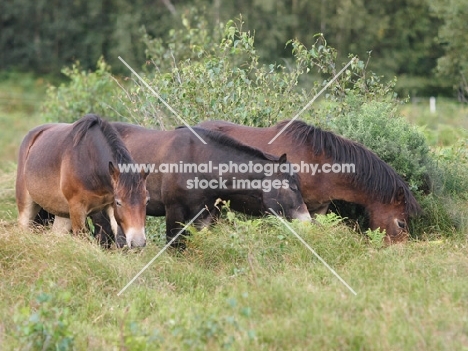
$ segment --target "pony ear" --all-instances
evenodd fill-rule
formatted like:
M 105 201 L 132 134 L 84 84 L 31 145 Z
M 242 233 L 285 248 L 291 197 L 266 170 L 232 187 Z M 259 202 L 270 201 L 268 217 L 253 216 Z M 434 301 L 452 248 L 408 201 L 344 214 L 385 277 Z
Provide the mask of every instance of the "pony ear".
M 403 187 L 399 187 L 399 188 L 396 195 L 396 200 L 399 202 L 403 202 L 405 199 L 405 195 Z
M 142 169 L 141 173 L 143 177 L 144 181 L 147 178 L 150 172 L 149 170 L 150 168 L 150 164 L 146 164 L 146 169 Z
M 281 155 L 279 159 L 279 163 L 282 164 L 286 163 L 287 161 L 286 153 L 285 153 Z
M 114 180 L 116 180 L 120 173 L 120 172 L 114 165 L 110 160 L 109 163 L 109 172 L 111 176 Z

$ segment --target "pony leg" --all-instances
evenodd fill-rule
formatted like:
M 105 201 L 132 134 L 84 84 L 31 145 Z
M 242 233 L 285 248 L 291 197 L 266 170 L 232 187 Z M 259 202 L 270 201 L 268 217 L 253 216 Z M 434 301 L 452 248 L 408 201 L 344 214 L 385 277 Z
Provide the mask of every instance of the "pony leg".
M 308 210 L 310 211 L 312 216 L 315 214 L 318 215 L 326 215 L 330 204 L 330 202 L 327 202 L 315 207 L 312 211 Z
M 114 239 L 116 240 L 117 243 L 117 239 L 119 236 L 119 226 L 115 218 L 114 212 L 114 208 L 111 206 L 109 206 L 106 212 L 109 219 L 110 226 L 114 235 Z M 127 242 L 127 246 L 130 248 L 131 247 L 131 243 Z
M 22 195 L 23 198 L 18 198 L 17 203 L 19 215 L 18 220 L 20 226 L 24 228 L 28 228 L 32 223 L 39 212 L 41 208 L 38 204 L 33 201 L 31 197 L 26 190 Z
M 72 224 L 70 219 L 68 218 L 61 217 L 57 216 L 55 216 L 52 228 L 53 231 L 57 233 L 62 234 L 69 233 L 72 229 Z
M 105 211 L 103 211 L 90 215 L 90 216 L 94 226 L 94 235 L 101 247 L 110 248 L 113 242 L 115 241 L 111 226 L 109 217 Z
M 166 206 L 166 242 L 169 243 L 179 232 L 183 228 L 183 224 L 185 220 L 184 211 L 180 206 L 176 205 L 177 206 L 172 206 L 168 208 Z M 171 246 L 175 248 L 181 249 L 185 249 L 185 241 L 183 237 L 185 233 L 182 233 L 179 237 L 172 242 Z
M 78 202 L 75 203 L 69 202 L 70 210 L 70 215 L 71 227 L 74 235 L 78 235 L 84 232 L 86 228 L 86 224 L 85 223 L 87 214 L 82 205 Z
M 208 228 L 211 224 L 219 219 L 220 213 L 219 209 L 216 206 L 209 211 L 209 213 L 204 213 L 195 221 L 195 225 L 198 230 L 201 230 L 205 228 Z
M 41 209 L 37 215 L 35 217 L 34 222 L 33 220 L 34 225 L 43 226 L 47 226 L 51 224 L 53 224 L 55 217 L 56 216 L 46 211 L 42 208 Z

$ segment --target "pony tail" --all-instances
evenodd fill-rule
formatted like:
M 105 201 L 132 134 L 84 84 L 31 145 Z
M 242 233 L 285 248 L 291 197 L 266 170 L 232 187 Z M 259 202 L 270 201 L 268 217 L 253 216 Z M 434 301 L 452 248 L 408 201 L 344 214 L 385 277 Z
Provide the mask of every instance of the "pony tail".
M 77 146 L 82 139 L 86 134 L 87 131 L 95 125 L 101 126 L 103 121 L 98 115 L 92 114 L 87 114 L 80 119 L 74 123 L 72 131 L 73 139 L 73 146 Z

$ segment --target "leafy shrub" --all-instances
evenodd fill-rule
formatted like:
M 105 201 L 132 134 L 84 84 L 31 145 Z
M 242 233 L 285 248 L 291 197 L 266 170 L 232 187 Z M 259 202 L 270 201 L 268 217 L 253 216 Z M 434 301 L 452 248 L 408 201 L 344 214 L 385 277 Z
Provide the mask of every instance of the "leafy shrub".
M 362 103 L 362 99 L 348 96 L 345 101 L 351 107 L 346 114 L 334 119 L 330 123 L 334 131 L 343 136 L 359 142 L 375 152 L 379 157 L 394 168 L 409 184 L 412 190 L 423 190 L 427 192 L 430 188 L 429 179 L 429 171 L 434 167 L 429 148 L 424 136 L 416 127 L 411 125 L 401 117 L 396 116 L 395 103 L 374 101 Z
M 166 72 L 177 66 L 179 62 L 186 61 L 201 61 L 207 54 L 215 51 L 223 33 L 223 28 L 219 27 L 211 28 L 205 15 L 199 13 L 204 11 L 193 6 L 190 11 L 190 17 L 182 13 L 182 29 L 171 29 L 168 33 L 166 41 L 159 37 L 153 38 L 146 32 L 146 28 L 143 27 L 142 31 L 143 35 L 142 40 L 146 47 L 145 53 L 152 63 L 159 71 Z
M 437 150 L 434 154 L 435 161 L 437 162 L 437 175 L 438 181 L 436 184 L 436 190 L 438 194 L 442 194 L 450 196 L 460 197 L 466 200 L 468 195 L 468 179 L 466 176 L 468 169 L 468 140 L 462 139 L 453 145 L 448 147 L 444 147 Z
M 134 351 L 144 351 L 153 348 L 157 349 L 158 344 L 160 344 L 164 339 L 160 334 L 159 330 L 155 329 L 149 332 L 143 328 L 138 322 L 132 321 L 123 321 L 120 330 L 120 335 L 118 335 L 118 340 L 116 340 L 116 346 L 120 346 L 121 349 L 126 349 Z
M 185 21 L 186 31 L 174 31 L 171 42 L 165 44 L 160 40 L 151 39 L 146 35 L 148 61 L 155 63 L 155 69 L 146 68 L 145 80 L 163 100 L 167 102 L 186 122 L 194 124 L 206 119 L 221 119 L 254 126 L 267 126 L 282 120 L 292 118 L 321 90 L 326 83 L 320 76 L 331 77 L 338 73 L 339 67 L 336 63 L 336 50 L 328 45 L 323 35 L 317 35 L 315 42 L 310 49 L 294 39 L 286 44 L 292 48 L 293 62 L 288 62 L 284 65 L 274 63 L 267 65 L 262 64 L 254 46 L 254 37 L 248 32 L 242 31 L 242 24 L 230 20 L 225 27 L 223 36 L 219 44 L 213 44 L 207 31 L 199 28 L 192 28 L 189 21 Z M 127 111 L 130 120 L 145 125 L 155 125 L 162 129 L 170 128 L 182 124 L 156 95 L 135 79 L 136 85 L 124 89 L 117 99 L 128 106 Z M 367 91 L 366 98 L 374 98 L 378 91 L 371 87 L 380 83 L 378 94 L 385 95 L 391 94 L 391 85 L 382 85 L 376 76 L 365 71 L 365 63 L 354 57 L 350 57 L 351 63 L 347 71 L 328 88 L 333 92 L 327 96 L 332 101 L 341 101 L 348 90 Z M 317 113 L 310 109 L 302 112 L 301 118 L 316 120 Z M 188 42 L 193 51 L 191 56 L 179 47 L 181 42 Z M 160 57 L 171 58 L 172 65 L 168 66 Z M 189 58 L 180 60 L 173 56 L 178 53 Z
M 103 58 L 99 58 L 95 72 L 88 72 L 80 68 L 79 62 L 73 64 L 71 68 L 65 68 L 61 71 L 70 81 L 66 83 L 62 83 L 59 87 L 51 86 L 47 89 L 47 97 L 43 105 L 43 112 L 48 121 L 53 122 L 65 122 L 69 123 L 74 121 L 89 113 L 94 113 L 105 116 L 112 119 L 119 119 L 121 115 L 118 111 L 114 109 L 113 96 L 116 92 L 117 85 L 110 74 L 111 67 L 104 62 Z
M 449 147 L 444 147 L 437 150 L 432 154 L 436 165 L 433 169 L 431 176 L 433 180 L 433 184 L 432 193 L 427 196 L 423 197 L 420 201 L 425 211 L 423 216 L 414 221 L 414 225 L 417 231 L 425 233 L 464 233 L 467 227 L 466 214 L 467 209 L 466 202 L 468 198 L 468 179 L 466 175 L 468 172 L 468 163 L 467 140 L 463 139 Z
M 55 295 L 44 293 L 40 293 L 35 300 L 36 306 L 33 310 L 29 307 L 22 308 L 20 313 L 15 316 L 15 320 L 18 328 L 16 334 L 22 349 L 33 350 L 53 350 L 62 351 L 74 349 L 74 337 L 73 333 L 70 329 L 70 312 L 68 308 L 62 305 L 67 303 L 71 298 L 70 294 L 66 293 Z

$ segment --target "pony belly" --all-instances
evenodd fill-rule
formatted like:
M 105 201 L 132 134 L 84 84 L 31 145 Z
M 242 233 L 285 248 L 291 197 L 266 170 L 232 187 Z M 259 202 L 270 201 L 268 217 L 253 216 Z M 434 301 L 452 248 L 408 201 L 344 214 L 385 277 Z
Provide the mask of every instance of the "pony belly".
M 28 192 L 34 202 L 48 212 L 61 217 L 69 218 L 69 205 L 67 200 L 58 187 L 58 182 L 53 182 L 33 176 L 27 176 L 26 185 Z

